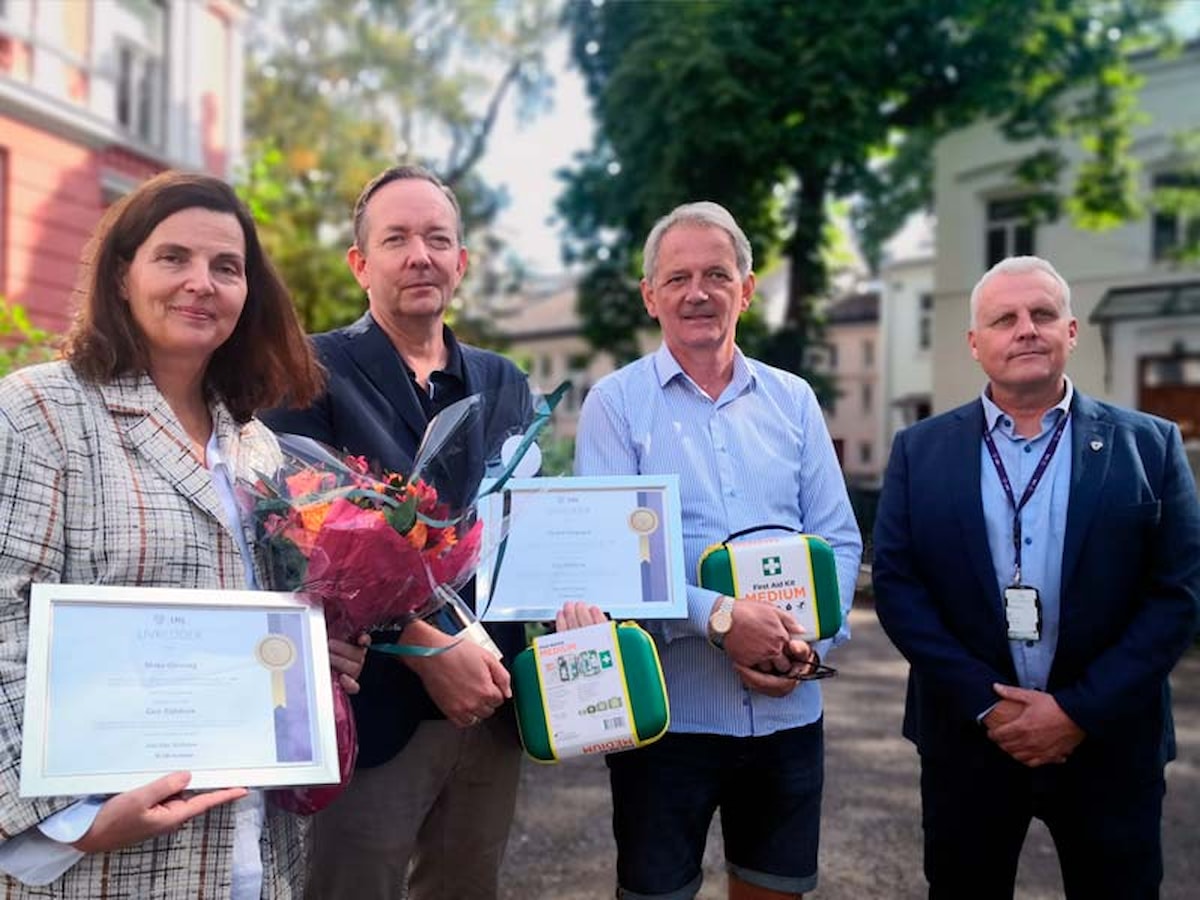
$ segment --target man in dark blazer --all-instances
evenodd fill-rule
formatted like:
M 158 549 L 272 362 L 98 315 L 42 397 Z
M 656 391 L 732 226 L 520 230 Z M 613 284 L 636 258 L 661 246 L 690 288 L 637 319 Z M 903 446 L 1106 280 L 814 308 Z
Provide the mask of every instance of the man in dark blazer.
M 969 345 L 989 381 L 981 399 L 903 430 L 894 442 L 876 519 L 873 573 L 877 613 L 887 633 L 911 664 L 904 732 L 920 751 L 926 874 L 930 898 L 1011 898 L 1021 848 L 1031 817 L 1043 819 L 1055 840 L 1068 898 L 1157 898 L 1162 875 L 1161 818 L 1165 765 L 1175 752 L 1167 675 L 1196 635 L 1200 584 L 1200 507 L 1178 428 L 1170 422 L 1087 398 L 1064 375 L 1077 332 L 1067 284 L 1049 263 L 1032 256 L 1004 260 L 985 275 L 972 294 Z
M 412 900 L 492 898 L 514 809 L 520 754 L 511 708 L 509 672 L 485 648 L 465 640 L 450 650 L 428 658 L 369 656 L 353 704 L 360 747 L 356 771 L 346 791 L 314 820 L 308 898 L 400 898 L 406 882 Z M 369 298 L 369 312 L 352 325 L 313 338 L 328 375 L 327 393 L 306 411 L 277 410 L 262 417 L 276 431 L 304 434 L 397 472 L 408 473 L 429 419 L 448 405 L 476 392 L 500 400 L 488 407 L 463 460 L 452 462 L 465 475 L 480 472 L 483 452 L 494 449 L 502 434 L 522 429 L 531 410 L 525 376 L 504 357 L 459 343 L 442 319 L 468 264 L 455 195 L 426 169 L 397 166 L 380 174 L 363 189 L 354 211 L 355 245 L 347 252 L 350 268 Z M 445 646 L 452 638 L 419 620 L 403 629 L 402 643 Z M 488 628 L 507 660 L 521 650 L 524 636 L 520 624 Z M 395 639 L 395 634 L 380 634 L 374 640 Z

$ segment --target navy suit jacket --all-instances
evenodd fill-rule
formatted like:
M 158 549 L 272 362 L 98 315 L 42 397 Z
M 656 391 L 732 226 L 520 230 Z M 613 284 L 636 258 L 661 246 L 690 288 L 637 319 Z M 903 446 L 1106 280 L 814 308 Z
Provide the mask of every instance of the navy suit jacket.
M 1047 689 L 1087 736 L 1067 765 L 1099 765 L 1104 771 L 1147 772 L 1175 756 L 1167 674 L 1194 638 L 1200 607 L 1200 505 L 1177 427 L 1170 422 L 1089 399 L 1076 391 L 1071 407 L 1072 467 L 1061 576 L 1061 629 Z M 884 628 L 911 665 L 904 731 L 924 756 L 953 756 L 965 741 L 987 741 L 977 717 L 997 701 L 992 683 L 1017 684 L 1002 602 L 987 541 L 981 491 L 983 405 L 979 400 L 900 431 L 894 442 L 877 514 L 873 568 L 877 614 Z
M 403 362 L 385 333 L 368 313 L 349 326 L 312 337 L 328 376 L 326 392 L 310 407 L 304 410 L 276 409 L 260 416 L 275 432 L 303 434 L 349 454 L 361 455 L 386 470 L 409 474 L 428 421 Z M 352 698 L 359 741 L 358 765 L 365 768 L 385 763 L 404 747 L 422 720 L 443 717 L 416 675 L 403 663 L 370 652 L 360 680 L 362 690 Z M 504 402 L 489 403 L 469 442 L 464 460 L 450 463 L 464 473 L 482 472 L 485 451 L 495 450 L 504 434 L 527 425 L 531 408 L 525 375 L 510 361 L 495 353 L 460 344 L 467 392 L 502 397 Z M 524 646 L 523 625 L 487 626 L 508 661 Z M 463 597 L 473 604 L 473 583 Z

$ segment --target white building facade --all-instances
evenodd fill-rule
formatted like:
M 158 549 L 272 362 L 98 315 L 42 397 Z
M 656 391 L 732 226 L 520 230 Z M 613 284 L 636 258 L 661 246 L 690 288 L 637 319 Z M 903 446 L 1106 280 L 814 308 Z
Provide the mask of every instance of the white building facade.
M 922 213 L 911 217 L 899 233 L 888 242 L 880 265 L 879 278 L 881 298 L 879 320 L 881 415 L 880 445 L 885 458 L 896 432 L 931 414 L 933 385 L 934 225 L 932 218 Z
M 1160 414 L 1178 422 L 1189 442 L 1200 442 L 1200 268 L 1177 265 L 1170 257 L 1170 250 L 1195 223 L 1160 211 L 1105 232 L 1083 231 L 1064 216 L 1052 224 L 1029 225 L 1022 214 L 1022 197 L 1013 174 L 1014 168 L 1035 146 L 1005 142 L 992 123 L 980 123 L 947 136 L 936 149 L 936 256 L 933 293 L 933 410 L 943 411 L 977 396 L 985 380 L 966 347 L 969 291 L 992 262 L 1005 256 L 1032 253 L 1050 260 L 1072 286 L 1072 309 L 1080 324 L 1078 346 L 1067 368 L 1078 388 L 1098 398 Z M 1145 80 L 1138 100 L 1144 119 L 1136 128 L 1131 152 L 1139 162 L 1142 196 L 1182 177 L 1177 136 L 1200 127 L 1200 47 L 1193 45 L 1175 59 L 1152 59 L 1139 66 Z M 1061 147 L 1070 162 L 1062 184 L 1071 184 L 1083 154 L 1080 148 L 1070 141 Z

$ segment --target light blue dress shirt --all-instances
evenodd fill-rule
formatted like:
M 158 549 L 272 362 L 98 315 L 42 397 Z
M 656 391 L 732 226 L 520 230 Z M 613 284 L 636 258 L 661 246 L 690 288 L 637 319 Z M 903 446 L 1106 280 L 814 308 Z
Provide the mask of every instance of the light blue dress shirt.
M 1071 425 L 1068 421 L 1055 453 L 1048 463 L 1043 478 L 1021 512 L 1022 539 L 1021 556 L 1021 582 L 1038 590 L 1042 607 L 1042 634 L 1038 641 L 1010 640 L 1010 649 L 1021 687 L 1045 691 L 1059 635 L 1062 557 L 1070 489 L 1072 449 Z M 1009 479 L 1015 499 L 1019 501 L 1042 456 L 1061 417 L 1068 416 L 1074 388 L 1068 378 L 1063 399 L 1043 415 L 1040 434 L 1028 440 L 1015 432 L 1013 421 L 984 392 L 982 397 L 985 419 Z M 1013 507 L 1005 493 L 988 450 L 981 437 L 981 488 L 985 523 L 994 570 L 1000 592 L 1013 583 L 1015 560 L 1013 544 Z
M 809 385 L 798 377 L 735 353 L 732 381 L 714 401 L 687 376 L 664 344 L 655 352 L 602 379 L 589 392 L 580 415 L 574 471 L 583 476 L 675 473 L 680 475 L 684 554 L 689 584 L 687 619 L 643 623 L 656 634 L 671 702 L 671 731 L 741 736 L 762 735 L 815 722 L 823 712 L 818 682 L 803 682 L 785 698 L 771 698 L 743 687 L 728 658 L 707 641 L 707 623 L 717 593 L 696 587 L 696 567 L 703 550 L 737 531 L 762 524 L 779 524 L 826 538 L 835 552 L 844 623 L 835 638 L 815 644 L 820 654 L 850 638 L 845 616 L 849 612 L 862 551 L 861 536 L 849 502 L 844 481 L 817 399 Z

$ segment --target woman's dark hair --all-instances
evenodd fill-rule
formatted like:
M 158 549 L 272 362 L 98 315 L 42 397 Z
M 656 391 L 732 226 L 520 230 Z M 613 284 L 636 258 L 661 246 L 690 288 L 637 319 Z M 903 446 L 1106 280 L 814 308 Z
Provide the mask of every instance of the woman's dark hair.
M 287 402 L 301 407 L 310 404 L 323 388 L 323 373 L 297 317 L 287 289 L 262 249 L 251 214 L 228 184 L 212 176 L 168 170 L 149 180 L 107 210 L 84 253 L 77 292 L 79 304 L 74 323 L 65 341 L 63 353 L 80 376 L 94 382 L 107 382 L 121 375 L 147 371 L 150 360 L 144 337 L 134 320 L 120 284 L 139 247 L 165 218 L 184 210 L 197 208 L 235 215 L 244 234 L 247 295 L 244 308 L 231 337 L 214 352 L 205 374 L 205 388 L 210 398 L 222 400 L 238 422 L 245 422 L 257 411 Z

